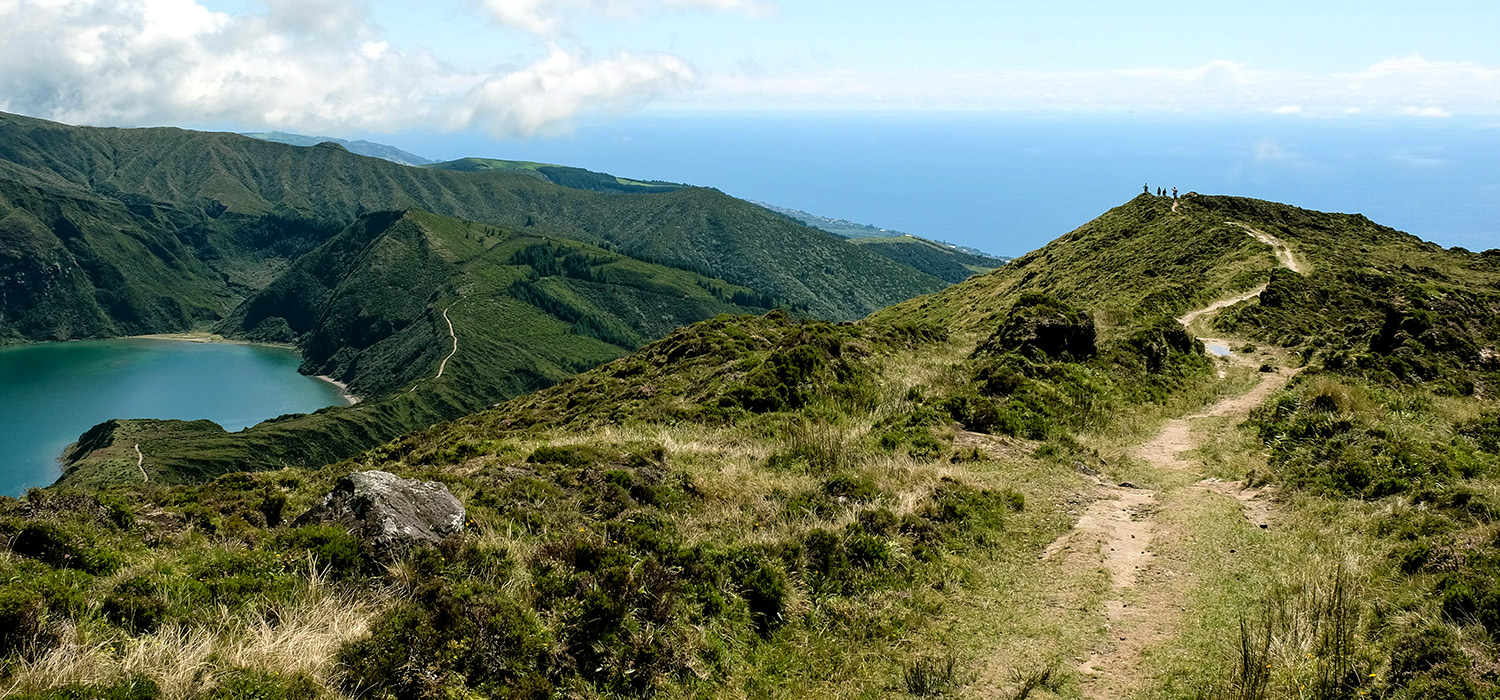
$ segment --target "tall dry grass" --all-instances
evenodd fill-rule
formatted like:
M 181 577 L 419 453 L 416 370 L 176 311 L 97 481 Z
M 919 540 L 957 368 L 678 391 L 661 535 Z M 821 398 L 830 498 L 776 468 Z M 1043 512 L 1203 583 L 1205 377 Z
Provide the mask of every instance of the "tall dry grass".
M 387 596 L 367 592 L 357 595 L 329 583 L 314 571 L 305 584 L 288 599 L 268 602 L 262 614 L 234 613 L 221 608 L 208 619 L 189 624 L 169 623 L 151 633 L 133 636 L 103 624 L 66 625 L 60 644 L 33 662 L 18 664 L 0 696 L 37 692 L 72 684 L 110 684 L 129 677 L 148 677 L 157 684 L 166 700 L 186 700 L 215 685 L 232 669 L 246 669 L 277 674 L 306 674 L 336 696 L 335 657 L 340 646 L 364 634 L 375 614 L 387 604 Z

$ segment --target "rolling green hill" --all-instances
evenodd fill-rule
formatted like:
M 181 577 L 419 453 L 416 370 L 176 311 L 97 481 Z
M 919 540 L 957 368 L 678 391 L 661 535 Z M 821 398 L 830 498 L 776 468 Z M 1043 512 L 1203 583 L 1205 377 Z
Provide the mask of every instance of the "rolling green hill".
M 0 264 L 34 267 L 27 292 L 9 293 L 0 318 L 0 338 L 99 337 L 126 330 L 176 330 L 229 312 L 236 302 L 264 288 L 297 259 L 366 213 L 416 208 L 493 225 L 604 246 L 636 258 L 723 279 L 834 320 L 854 318 L 892 302 L 942 287 L 943 281 L 713 190 L 689 187 L 650 194 L 599 192 L 555 185 L 522 173 L 409 167 L 353 154 L 335 143 L 301 148 L 236 135 L 169 129 L 103 129 L 75 127 L 13 115 L 0 115 L 0 179 L 10 187 L 82 203 L 78 216 L 14 225 L 27 234 L 6 237 Z M 54 263 L 65 248 L 79 261 L 81 272 L 67 284 L 42 284 L 32 250 L 52 250 Z M 105 218 L 93 230 L 147 228 L 151 243 L 83 244 L 73 232 L 88 225 L 87 216 Z M 190 302 L 187 309 L 146 310 L 141 305 L 166 305 L 149 272 L 164 265 L 195 270 L 165 297 Z M 585 187 L 598 175 L 562 169 L 553 175 L 563 181 L 577 176 Z M 161 326 L 134 322 L 172 314 Z
M 931 323 L 967 333 L 994 326 L 1001 313 L 1025 291 L 1043 292 L 1092 311 L 1104 334 L 1135 319 L 1150 316 L 1172 317 L 1236 291 L 1248 289 L 1269 278 L 1277 262 L 1268 248 L 1215 214 L 1189 208 L 1181 215 L 1171 212 L 1171 201 L 1144 195 L 1110 211 L 1043 248 L 1013 260 L 1000 269 L 938 293 L 896 304 L 873 315 L 874 321 Z
M 0 530 L 13 552 L 0 560 L 0 645 L 6 683 L 21 697 L 183 697 L 205 691 L 273 696 L 903 697 L 1491 698 L 1500 629 L 1500 560 L 1494 549 L 1500 510 L 1500 268 L 1496 254 L 1443 249 L 1364 219 L 1239 198 L 1190 196 L 1179 201 L 1141 196 L 1003 268 L 847 324 L 794 319 L 782 311 L 705 319 L 558 384 L 399 438 L 335 465 L 222 476 L 208 483 L 166 483 L 181 465 L 151 459 L 157 449 L 196 440 L 201 426 L 179 423 L 141 442 L 151 483 L 120 478 L 0 500 Z M 349 284 L 296 275 L 263 302 L 288 314 L 236 314 L 239 327 L 285 331 L 310 347 L 322 327 L 311 309 L 338 306 L 345 290 L 404 289 L 408 277 L 475 268 L 433 299 L 366 312 L 369 329 L 416 324 L 441 341 L 432 312 L 447 309 L 462 340 L 473 331 L 459 287 L 516 288 L 516 271 L 562 298 L 613 265 L 600 250 L 414 213 L 369 216 L 316 253 L 352 274 Z M 346 473 L 370 468 L 444 483 L 467 507 L 465 534 L 391 565 L 375 559 L 343 528 L 290 524 Z M 79 448 L 114 452 L 123 473 L 137 468 L 128 446 L 160 425 L 103 424 Z M 441 394 L 448 375 L 359 410 L 388 413 Z M 1205 341 L 1233 347 L 1223 360 L 1205 354 Z M 378 361 L 380 342 L 347 346 Z

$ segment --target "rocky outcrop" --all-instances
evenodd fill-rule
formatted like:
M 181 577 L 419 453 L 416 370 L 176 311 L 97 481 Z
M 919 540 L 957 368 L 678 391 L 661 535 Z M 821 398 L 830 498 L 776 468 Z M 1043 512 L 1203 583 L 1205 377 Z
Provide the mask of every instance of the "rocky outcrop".
M 465 509 L 444 484 L 403 478 L 383 471 L 354 472 L 342 478 L 331 492 L 294 522 L 295 526 L 311 524 L 335 524 L 343 526 L 367 543 L 378 557 L 388 559 L 397 558 L 418 544 L 435 544 L 464 531 Z

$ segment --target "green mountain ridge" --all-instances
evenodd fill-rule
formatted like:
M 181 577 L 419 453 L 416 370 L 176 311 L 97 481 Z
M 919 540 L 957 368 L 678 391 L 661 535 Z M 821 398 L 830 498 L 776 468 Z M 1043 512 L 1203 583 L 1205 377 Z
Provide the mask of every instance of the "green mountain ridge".
M 276 131 L 270 132 L 249 132 L 242 135 L 253 138 L 302 147 L 309 147 L 328 142 L 336 143 L 355 154 L 384 159 L 401 165 L 420 166 L 431 164 L 436 161 L 384 144 L 363 140 L 348 140 L 334 137 L 312 136 Z
M 0 338 L 11 340 L 109 336 L 120 332 L 181 331 L 227 314 L 237 302 L 264 288 L 297 259 L 366 213 L 412 208 L 609 247 L 630 256 L 714 276 L 835 319 L 853 318 L 900 299 L 939 288 L 944 282 L 710 189 L 688 188 L 648 195 L 594 192 L 554 185 L 514 172 L 474 172 L 408 167 L 353 154 L 334 144 L 300 148 L 235 135 L 170 129 L 101 129 L 74 127 L 12 115 L 0 115 L 0 180 L 78 202 L 78 223 L 64 217 L 40 226 L 28 216 L 6 214 L 8 247 L 0 252 L 0 266 L 31 273 L 13 276 L 0 319 Z M 85 274 L 67 285 L 52 285 L 28 252 L 49 249 L 73 256 Z M 76 236 L 85 216 L 105 217 L 95 230 L 144 228 L 159 241 L 140 246 Z M 134 273 L 164 264 L 194 270 L 164 295 L 148 290 L 148 275 Z M 216 300 L 218 304 L 179 309 L 161 300 Z M 37 304 L 60 311 L 34 314 Z M 66 320 L 93 318 L 87 325 Z
M 480 173 L 487 172 L 504 172 L 524 175 L 561 186 L 590 191 L 620 193 L 662 193 L 685 189 L 688 185 L 659 181 L 638 181 L 579 168 L 543 163 L 470 157 L 451 161 L 430 164 L 426 166 L 433 169 Z

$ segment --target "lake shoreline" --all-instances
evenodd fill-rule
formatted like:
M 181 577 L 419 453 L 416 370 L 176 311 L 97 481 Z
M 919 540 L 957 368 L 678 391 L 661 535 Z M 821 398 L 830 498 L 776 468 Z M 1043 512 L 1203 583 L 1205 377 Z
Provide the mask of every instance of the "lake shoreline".
M 296 347 L 292 344 L 249 341 L 228 338 L 217 334 L 205 332 L 183 332 L 179 333 L 168 333 L 125 336 L 131 339 L 164 340 L 183 342 L 208 343 L 215 343 L 271 347 L 296 351 Z M 349 392 L 347 383 L 341 382 L 325 375 L 305 375 L 331 384 L 339 389 L 341 397 L 349 407 L 361 402 L 362 398 Z
M 356 397 L 338 382 L 297 372 L 302 361 L 294 348 L 229 341 L 206 333 L 150 335 L 93 340 L 38 342 L 0 346 L 0 438 L 0 496 L 21 496 L 29 487 L 45 488 L 65 473 L 58 458 L 83 434 L 107 420 L 210 421 L 231 434 L 279 417 L 352 406 Z M 130 443 L 124 441 L 120 461 L 137 480 L 141 479 Z M 150 473 L 152 450 L 144 442 L 146 468 Z
M 296 346 L 288 343 L 280 343 L 234 339 L 208 332 L 180 332 L 178 333 L 165 333 L 122 336 L 127 339 L 166 340 L 184 342 L 244 345 L 296 350 Z
M 315 378 L 331 384 L 340 389 L 342 398 L 351 406 L 355 405 L 361 402 L 361 398 L 349 392 L 347 383 L 341 382 L 325 375 L 311 375 Z

